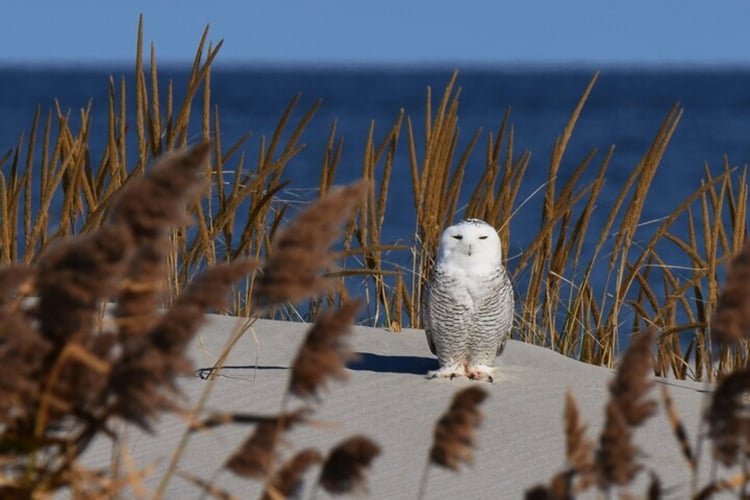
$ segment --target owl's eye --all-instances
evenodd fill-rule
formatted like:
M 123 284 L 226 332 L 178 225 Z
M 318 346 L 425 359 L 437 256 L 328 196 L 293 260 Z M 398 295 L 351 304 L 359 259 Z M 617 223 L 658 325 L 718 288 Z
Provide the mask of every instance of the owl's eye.
M 481 240 L 484 240 L 488 238 L 488 236 L 486 235 L 482 235 L 484 236 L 479 236 L 480 241 Z
M 455 239 L 460 240 L 464 237 L 463 236 L 459 234 L 451 236 Z

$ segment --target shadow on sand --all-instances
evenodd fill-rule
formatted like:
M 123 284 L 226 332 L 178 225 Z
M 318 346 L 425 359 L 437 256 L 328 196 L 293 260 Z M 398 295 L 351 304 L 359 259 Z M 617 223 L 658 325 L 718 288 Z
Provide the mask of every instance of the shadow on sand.
M 347 368 L 356 371 L 367 371 L 381 373 L 391 373 L 425 375 L 428 371 L 437 369 L 439 366 L 436 358 L 413 356 L 391 356 L 372 353 L 361 352 L 357 353 L 358 359 L 347 364 Z M 289 370 L 287 366 L 251 365 L 225 365 L 218 370 L 217 374 L 228 376 L 232 374 L 239 375 L 245 372 L 255 370 Z M 208 379 L 214 370 L 212 367 L 203 367 L 194 371 L 195 375 L 204 380 Z
M 417 356 L 392 356 L 360 352 L 362 353 L 358 353 L 359 359 L 348 364 L 347 367 L 352 370 L 361 371 L 369 371 L 383 373 L 388 373 L 411 374 L 424 375 L 430 370 L 434 370 L 439 367 L 437 359 Z

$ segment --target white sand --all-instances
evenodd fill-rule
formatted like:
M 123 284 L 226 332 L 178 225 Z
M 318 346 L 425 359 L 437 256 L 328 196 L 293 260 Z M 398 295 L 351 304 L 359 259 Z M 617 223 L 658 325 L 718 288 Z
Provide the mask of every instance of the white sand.
M 528 487 L 547 480 L 563 466 L 564 440 L 562 417 L 565 391 L 571 386 L 589 428 L 589 437 L 596 438 L 601 428 L 611 370 L 582 364 L 540 347 L 512 341 L 498 362 L 501 374 L 495 384 L 459 380 L 425 380 L 424 373 L 438 365 L 429 351 L 422 331 L 410 330 L 395 334 L 376 329 L 356 327 L 352 340 L 353 349 L 363 357 L 352 367 L 348 383 L 333 383 L 313 417 L 331 425 L 297 429 L 289 435 L 290 450 L 313 446 L 325 451 L 347 436 L 363 433 L 377 441 L 383 450 L 367 474 L 370 498 L 387 499 L 415 498 L 432 436 L 434 422 L 447 408 L 456 390 L 469 384 L 479 383 L 491 393 L 483 405 L 485 420 L 479 431 L 474 465 L 459 473 L 431 468 L 426 498 L 518 499 Z M 209 408 L 226 411 L 276 413 L 287 381 L 289 367 L 308 325 L 258 320 L 253 329 L 259 344 L 248 331 L 231 353 L 210 397 Z M 687 497 L 690 476 L 661 407 L 659 413 L 635 433 L 635 440 L 647 456 L 646 463 L 656 468 L 665 486 L 674 498 Z M 205 478 L 210 478 L 253 429 L 249 426 L 229 425 L 192 436 L 180 468 Z M 128 447 L 140 468 L 155 463 L 153 474 L 145 483 L 148 488 L 155 488 L 186 425 L 180 419 L 170 416 L 160 420 L 155 437 L 133 429 L 128 434 Z M 199 369 L 212 366 L 232 332 L 243 320 L 212 315 L 196 339 L 192 354 Z M 695 436 L 706 388 L 701 384 L 661 380 L 668 385 L 692 440 Z M 225 471 L 218 476 L 218 483 L 241 498 L 257 498 L 261 488 L 256 481 L 237 478 Z M 168 488 L 167 499 L 199 498 L 197 487 L 176 476 Z M 110 445 L 101 440 L 86 456 L 87 463 L 105 465 L 110 459 Z M 183 380 L 184 392 L 195 403 L 208 382 L 197 376 Z M 644 474 L 634 493 L 643 494 Z M 329 498 L 322 490 L 316 498 Z

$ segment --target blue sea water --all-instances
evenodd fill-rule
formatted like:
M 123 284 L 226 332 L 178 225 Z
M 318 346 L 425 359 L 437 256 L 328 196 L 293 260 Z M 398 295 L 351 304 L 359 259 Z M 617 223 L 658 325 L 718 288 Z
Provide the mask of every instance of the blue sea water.
M 609 214 L 608 209 L 622 184 L 646 151 L 671 107 L 679 100 L 685 112 L 653 182 L 643 215 L 643 221 L 659 220 L 673 211 L 683 199 L 702 185 L 705 163 L 719 174 L 725 154 L 731 166 L 745 166 L 750 158 L 750 68 L 604 68 L 574 130 L 559 176 L 563 182 L 591 149 L 598 149 L 593 165 L 600 164 L 610 145 L 616 145 L 601 202 L 590 225 L 600 228 Z M 423 137 L 426 87 L 431 85 L 436 106 L 453 68 L 385 67 L 371 68 L 217 67 L 211 72 L 212 98 L 220 113 L 223 147 L 227 147 L 250 130 L 254 135 L 244 148 L 250 158 L 256 157 L 261 135 L 271 136 L 282 113 L 296 93 L 303 93 L 291 123 L 295 123 L 320 98 L 323 104 L 301 138 L 307 148 L 290 163 L 284 177 L 292 181 L 290 196 L 314 197 L 330 126 L 336 119 L 338 136 L 344 138 L 344 148 L 336 182 L 346 183 L 360 176 L 365 139 L 374 119 L 376 142 L 386 135 L 402 108 L 414 123 L 417 137 Z M 515 154 L 528 149 L 533 155 L 518 200 L 528 197 L 547 180 L 552 147 L 596 68 L 472 68 L 460 69 L 459 152 L 480 126 L 484 132 L 467 167 L 464 201 L 482 173 L 488 132 L 497 130 L 506 108 L 510 107 L 515 136 Z M 109 76 L 127 78 L 132 125 L 134 88 L 132 67 L 16 67 L 0 69 L 0 154 L 14 147 L 22 130 L 29 131 L 36 106 L 47 112 L 57 100 L 63 110 L 72 109 L 72 117 L 91 100 L 93 106 L 90 139 L 92 161 L 97 162 L 106 140 L 108 87 Z M 413 204 L 405 127 L 395 159 L 384 238 L 385 242 L 412 242 L 414 233 Z M 512 271 L 515 259 L 536 234 L 540 224 L 541 195 L 536 195 L 511 219 L 510 266 Z M 174 80 L 177 101 L 184 90 L 188 68 L 168 67 L 160 68 L 161 96 L 166 96 L 166 81 Z M 669 265 L 685 265 L 684 253 L 666 248 L 661 255 Z M 130 126 L 129 144 L 135 145 L 134 125 Z M 647 225 L 639 238 L 645 241 L 649 233 Z

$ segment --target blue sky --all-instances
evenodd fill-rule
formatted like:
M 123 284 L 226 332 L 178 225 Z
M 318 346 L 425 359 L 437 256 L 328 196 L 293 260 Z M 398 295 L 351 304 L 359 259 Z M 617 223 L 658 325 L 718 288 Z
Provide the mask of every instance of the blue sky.
M 154 41 L 160 62 L 190 61 L 203 28 L 210 23 L 210 40 L 225 40 L 218 62 L 332 64 L 398 63 L 403 64 L 470 63 L 474 64 L 529 63 L 659 64 L 750 64 L 750 48 L 747 33 L 750 22 L 750 0 L 633 0 L 618 2 L 603 0 L 479 0 L 303 0 L 299 1 L 213 0 L 119 0 L 5 0 L 3 7 L 3 27 L 0 31 L 0 63 L 112 63 L 133 61 L 138 13 L 144 13 L 146 42 Z

